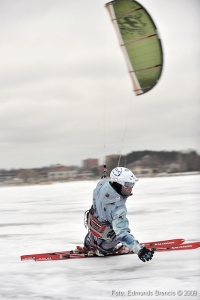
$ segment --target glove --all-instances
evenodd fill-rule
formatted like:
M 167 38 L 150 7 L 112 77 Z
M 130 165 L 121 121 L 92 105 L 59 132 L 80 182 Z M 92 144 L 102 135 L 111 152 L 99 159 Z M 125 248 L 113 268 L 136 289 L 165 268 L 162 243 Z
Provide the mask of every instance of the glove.
M 148 248 L 143 247 L 140 251 L 139 249 L 138 255 L 139 259 L 143 261 L 144 262 L 151 260 L 153 257 L 154 251 L 152 250 L 146 249 Z

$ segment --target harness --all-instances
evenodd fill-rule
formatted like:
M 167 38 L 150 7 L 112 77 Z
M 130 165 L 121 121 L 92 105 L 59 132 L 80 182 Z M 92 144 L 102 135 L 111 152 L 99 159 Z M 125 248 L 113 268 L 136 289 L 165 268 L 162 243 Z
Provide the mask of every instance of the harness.
M 94 209 L 92 205 L 91 209 L 86 211 L 84 215 L 84 222 L 85 228 L 87 228 L 89 232 L 90 232 L 96 237 L 105 240 L 110 240 L 112 241 L 116 236 L 115 232 L 110 224 L 111 223 L 105 222 L 107 223 L 102 223 L 93 215 L 94 213 Z

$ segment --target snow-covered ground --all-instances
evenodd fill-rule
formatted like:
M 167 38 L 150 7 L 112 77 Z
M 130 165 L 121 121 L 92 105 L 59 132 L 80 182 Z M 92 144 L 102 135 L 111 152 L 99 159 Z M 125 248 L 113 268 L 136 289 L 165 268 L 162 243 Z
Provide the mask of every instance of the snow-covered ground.
M 155 253 L 153 261 L 145 263 L 141 262 L 136 255 L 125 256 L 58 261 L 37 262 L 31 261 L 20 261 L 20 255 L 27 254 L 74 249 L 76 245 L 82 245 L 86 230 L 83 224 L 83 214 L 90 206 L 92 202 L 92 192 L 97 182 L 93 181 L 82 181 L 42 186 L 10 187 L 0 187 L 0 300 L 9 299 L 41 299 L 50 300 L 83 299 L 87 300 L 92 299 L 141 299 L 200 299 L 200 249 L 188 251 L 180 251 L 161 253 Z M 128 215 L 133 234 L 140 242 L 176 238 L 184 238 L 188 241 L 200 241 L 200 175 L 193 176 L 154 178 L 145 178 L 140 180 L 134 189 L 134 195 L 127 201 Z M 178 295 L 178 291 L 182 291 L 184 295 Z

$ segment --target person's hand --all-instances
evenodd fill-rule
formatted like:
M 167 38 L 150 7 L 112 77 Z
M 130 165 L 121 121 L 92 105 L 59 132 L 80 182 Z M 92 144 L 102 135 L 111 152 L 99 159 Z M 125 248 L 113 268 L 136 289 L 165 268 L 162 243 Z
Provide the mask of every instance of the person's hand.
M 143 261 L 144 262 L 151 260 L 153 257 L 154 251 L 146 248 L 144 246 L 140 251 L 139 249 L 138 255 L 139 259 Z

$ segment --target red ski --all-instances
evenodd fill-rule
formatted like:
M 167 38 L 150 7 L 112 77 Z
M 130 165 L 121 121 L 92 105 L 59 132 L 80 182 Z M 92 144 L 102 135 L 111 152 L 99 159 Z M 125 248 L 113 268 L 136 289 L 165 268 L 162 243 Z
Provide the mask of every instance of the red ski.
M 37 261 L 59 260 L 62 260 L 82 258 L 99 257 L 93 252 L 87 251 L 83 248 L 77 245 L 77 249 L 69 251 L 50 253 L 44 254 L 40 254 L 26 255 L 21 256 L 21 260 L 29 260 L 31 259 Z M 190 250 L 195 249 L 200 247 L 200 242 L 194 242 L 190 243 L 187 243 L 165 248 L 156 248 L 152 247 L 151 249 L 155 251 L 162 252 L 169 251 L 186 250 Z M 114 253 L 110 255 L 106 256 L 116 256 L 120 255 L 135 254 L 132 252 L 122 254 L 118 253 Z
M 69 251 L 71 250 L 58 252 L 47 253 L 37 254 L 33 254 L 25 255 L 21 256 L 21 260 L 54 260 L 72 258 L 77 258 L 89 257 L 88 252 L 87 250 L 85 253 L 81 253 L 79 252 L 81 251 L 79 250 L 83 248 L 78 246 L 76 250 Z M 182 244 L 185 240 L 183 239 L 172 239 L 170 240 L 163 240 L 154 242 L 142 243 L 140 244 L 148 248 L 165 248 L 175 246 Z M 60 257 L 66 257 L 64 258 L 58 258 Z M 81 256 L 80 254 L 81 254 L 83 255 Z M 72 256 L 73 253 L 73 257 Z
M 146 247 L 146 248 L 150 248 L 154 247 L 159 248 L 176 246 L 181 244 L 184 243 L 185 240 L 183 239 L 173 239 L 169 240 L 163 240 L 155 242 L 151 242 L 139 243 L 142 245 Z
M 157 248 L 156 251 L 163 252 L 161 251 L 166 251 L 181 250 L 190 250 L 195 249 L 200 247 L 200 242 L 190 242 L 192 243 L 179 244 L 181 245 L 174 246 L 167 248 Z

